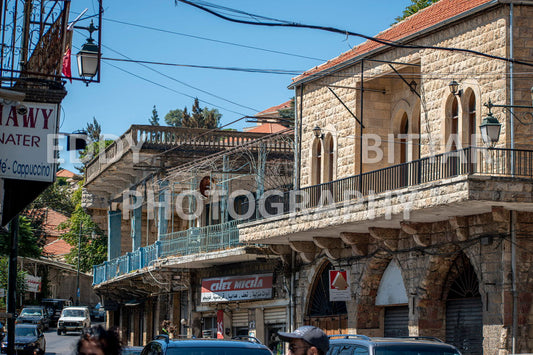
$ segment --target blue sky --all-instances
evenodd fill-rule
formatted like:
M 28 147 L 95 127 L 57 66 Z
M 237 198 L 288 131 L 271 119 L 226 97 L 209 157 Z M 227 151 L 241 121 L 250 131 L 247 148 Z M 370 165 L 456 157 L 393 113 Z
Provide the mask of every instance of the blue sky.
M 337 56 L 363 41 L 359 38 L 300 28 L 272 28 L 231 23 L 182 3 L 175 5 L 174 0 L 104 0 L 104 20 L 102 26 L 103 57 L 182 64 L 228 67 L 294 70 L 301 71 L 309 69 Z M 120 136 L 131 124 L 147 124 L 155 104 L 162 123 L 164 115 L 170 110 L 191 106 L 195 96 L 199 98 L 201 107 L 217 108 L 222 114 L 222 125 L 287 101 L 294 95 L 287 87 L 294 75 L 267 74 L 138 64 L 103 60 L 101 67 L 101 82 L 88 85 L 75 81 L 65 84 L 68 94 L 62 104 L 60 132 L 71 132 L 85 127 L 94 117 L 101 123 L 104 133 Z M 378 1 L 356 0 L 272 0 L 268 1 L 246 0 L 211 0 L 219 5 L 265 16 L 308 24 L 329 26 L 369 35 L 375 35 L 389 26 L 411 2 L 407 0 L 384 0 Z M 71 6 L 71 20 L 84 9 L 88 9 L 86 15 L 96 14 L 97 2 L 88 0 L 75 0 Z M 89 33 L 82 30 L 74 32 L 72 70 L 77 71 L 75 56 Z M 252 125 L 242 120 L 230 127 L 241 130 Z M 67 162 L 63 166 L 72 170 L 72 165 Z M 77 24 L 88 26 L 88 20 Z M 264 50 L 246 48 L 241 46 L 256 47 Z M 219 42 L 230 42 L 238 45 L 223 44 Z

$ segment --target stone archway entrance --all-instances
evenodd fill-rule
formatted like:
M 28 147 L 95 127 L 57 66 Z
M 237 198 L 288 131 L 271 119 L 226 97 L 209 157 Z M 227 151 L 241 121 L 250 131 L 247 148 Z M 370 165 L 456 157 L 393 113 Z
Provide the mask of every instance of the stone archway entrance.
M 333 302 L 329 300 L 329 271 L 333 269 L 333 265 L 329 262 L 325 262 L 320 269 L 317 274 L 310 293 L 305 319 L 305 324 L 314 325 L 324 330 L 328 335 L 337 334 L 347 334 L 347 313 L 346 302 L 340 301 Z
M 462 253 L 454 262 L 451 266 L 446 284 L 449 285 L 448 294 L 446 300 L 446 342 L 454 345 L 465 355 L 481 355 L 483 352 L 483 324 L 482 315 L 483 311 L 478 279 L 474 269 L 466 256 Z

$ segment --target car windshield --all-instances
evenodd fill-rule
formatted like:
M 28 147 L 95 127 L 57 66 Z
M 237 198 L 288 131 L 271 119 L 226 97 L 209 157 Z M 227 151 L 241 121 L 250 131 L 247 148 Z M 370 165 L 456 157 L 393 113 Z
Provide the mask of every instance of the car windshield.
M 22 310 L 20 314 L 22 316 L 41 316 L 42 314 L 42 310 L 40 309 L 26 309 L 26 308 Z
M 187 348 L 180 347 L 176 348 L 171 348 L 167 349 L 167 354 L 170 355 L 271 355 L 270 351 L 266 349 L 248 348 L 225 348 L 221 349 L 217 348 L 203 348 L 199 347 L 195 348 Z
M 84 313 L 83 310 L 79 310 L 68 309 L 64 310 L 63 311 L 63 316 L 68 317 L 84 317 Z
M 37 336 L 37 329 L 32 327 L 15 327 L 15 335 L 16 337 L 31 336 Z
M 375 355 L 460 355 L 460 353 L 448 347 L 436 346 L 429 346 L 421 344 L 410 344 L 408 345 L 391 345 L 375 347 L 374 350 Z

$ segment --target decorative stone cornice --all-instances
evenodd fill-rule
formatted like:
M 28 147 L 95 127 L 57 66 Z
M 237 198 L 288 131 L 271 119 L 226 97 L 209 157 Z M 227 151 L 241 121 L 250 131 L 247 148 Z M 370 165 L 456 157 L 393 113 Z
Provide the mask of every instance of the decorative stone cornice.
M 397 250 L 398 246 L 399 237 L 400 229 L 383 228 L 371 227 L 369 230 L 370 236 L 378 241 L 383 243 L 388 249 L 393 250 Z
M 339 235 L 341 240 L 346 244 L 350 246 L 354 255 L 359 256 L 364 256 L 368 254 L 369 241 L 370 235 L 366 233 L 361 233 L 341 232 Z

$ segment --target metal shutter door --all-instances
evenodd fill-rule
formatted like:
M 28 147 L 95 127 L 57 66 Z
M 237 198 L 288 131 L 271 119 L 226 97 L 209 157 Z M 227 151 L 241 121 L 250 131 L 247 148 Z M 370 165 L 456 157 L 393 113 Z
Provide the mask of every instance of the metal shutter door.
M 232 317 L 232 321 L 233 327 L 248 327 L 248 310 L 243 310 L 241 311 L 233 311 Z
M 384 326 L 384 336 L 387 337 L 409 336 L 408 328 L 409 312 L 408 306 L 400 306 L 398 307 L 385 307 Z
M 458 348 L 463 355 L 475 355 L 483 353 L 483 336 L 482 305 L 481 298 L 470 298 L 468 299 L 456 299 L 447 301 L 446 306 L 446 342 L 452 344 Z
M 280 308 L 273 308 L 265 309 L 264 312 L 264 323 L 267 324 L 285 324 L 286 322 L 286 310 L 285 306 Z

